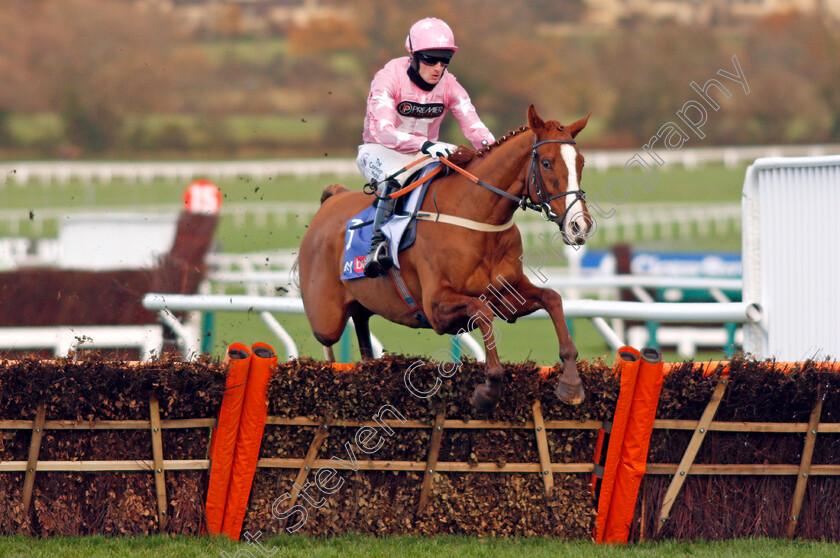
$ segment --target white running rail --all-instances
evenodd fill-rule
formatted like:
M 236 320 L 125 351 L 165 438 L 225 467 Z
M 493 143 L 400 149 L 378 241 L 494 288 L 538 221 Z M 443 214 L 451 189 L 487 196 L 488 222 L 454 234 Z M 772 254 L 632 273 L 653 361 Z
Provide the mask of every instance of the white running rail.
M 55 356 L 67 356 L 70 351 L 92 348 L 114 348 L 135 347 L 139 349 L 141 360 L 150 361 L 155 354 L 160 355 L 163 347 L 163 329 L 160 324 L 145 325 L 70 326 L 12 327 L 0 328 L 0 348 L 10 350 L 51 349 Z
M 687 303 L 651 303 L 582 299 L 564 301 L 564 311 L 566 318 L 589 318 L 613 350 L 625 343 L 606 323 L 605 318 L 665 322 L 718 323 L 723 322 L 746 323 L 757 323 L 762 319 L 759 305 L 743 302 Z M 304 314 L 304 307 L 301 298 L 218 295 L 189 295 L 150 293 L 143 298 L 143 307 L 164 313 L 172 311 L 206 311 L 257 312 L 274 320 L 272 313 Z M 484 358 L 483 350 L 475 351 L 476 341 L 467 334 L 459 337 L 480 361 Z M 547 312 L 540 310 L 527 317 L 531 318 L 546 318 Z M 184 340 L 183 347 L 195 343 Z M 277 322 L 276 327 L 282 329 Z

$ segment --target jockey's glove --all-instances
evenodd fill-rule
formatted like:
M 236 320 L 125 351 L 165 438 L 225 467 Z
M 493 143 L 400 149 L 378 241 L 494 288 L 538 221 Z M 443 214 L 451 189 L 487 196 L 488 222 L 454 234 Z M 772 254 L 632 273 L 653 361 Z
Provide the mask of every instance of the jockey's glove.
M 446 157 L 452 153 L 458 148 L 455 145 L 443 142 L 433 142 L 427 140 L 421 148 L 421 152 L 435 158 Z

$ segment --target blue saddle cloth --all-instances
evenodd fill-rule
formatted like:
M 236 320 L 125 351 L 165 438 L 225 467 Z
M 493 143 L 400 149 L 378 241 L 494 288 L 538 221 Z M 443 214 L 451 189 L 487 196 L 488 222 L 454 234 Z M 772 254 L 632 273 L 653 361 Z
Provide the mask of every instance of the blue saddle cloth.
M 368 206 L 346 222 L 345 241 L 342 273 L 341 280 L 347 280 L 364 277 L 364 260 L 369 251 L 373 230 L 372 222 L 376 209 L 372 206 Z M 416 220 L 414 218 L 421 205 L 432 179 L 410 192 L 401 212 L 397 212 L 382 225 L 382 231 L 388 239 L 391 247 L 398 246 L 398 250 L 392 253 L 395 267 L 399 268 L 398 253 L 414 244 Z M 432 163 L 422 170 L 420 176 L 425 176 L 441 163 Z M 355 229 L 351 228 L 362 223 L 371 222 L 371 223 Z

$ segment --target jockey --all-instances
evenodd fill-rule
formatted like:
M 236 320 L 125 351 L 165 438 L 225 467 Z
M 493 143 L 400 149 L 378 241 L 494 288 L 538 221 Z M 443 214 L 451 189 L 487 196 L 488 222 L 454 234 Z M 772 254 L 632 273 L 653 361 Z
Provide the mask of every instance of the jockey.
M 451 109 L 466 137 L 477 150 L 486 142 L 494 142 L 494 137 L 478 116 L 468 94 L 452 74 L 445 71 L 457 48 L 452 30 L 445 22 L 436 18 L 425 18 L 411 26 L 405 44 L 410 56 L 392 59 L 374 76 L 368 98 L 362 144 L 358 149 L 357 165 L 370 184 L 379 183 L 371 248 L 365 260 L 365 276 L 376 277 L 394 266 L 381 226 L 393 213 L 396 200 L 386 197 L 403 185 L 407 172 L 389 180 L 389 176 L 409 164 L 428 155 L 435 159 L 448 156 L 456 149 L 455 145 L 438 141 L 441 122 L 446 112 Z

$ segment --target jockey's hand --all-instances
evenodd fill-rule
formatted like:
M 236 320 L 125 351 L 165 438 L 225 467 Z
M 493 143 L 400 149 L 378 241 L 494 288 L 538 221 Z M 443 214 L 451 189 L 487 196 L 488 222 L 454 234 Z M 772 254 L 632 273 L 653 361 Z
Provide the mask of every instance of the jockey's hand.
M 455 145 L 443 142 L 438 142 L 426 141 L 421 148 L 421 152 L 434 158 L 446 157 L 452 153 L 458 148 Z

